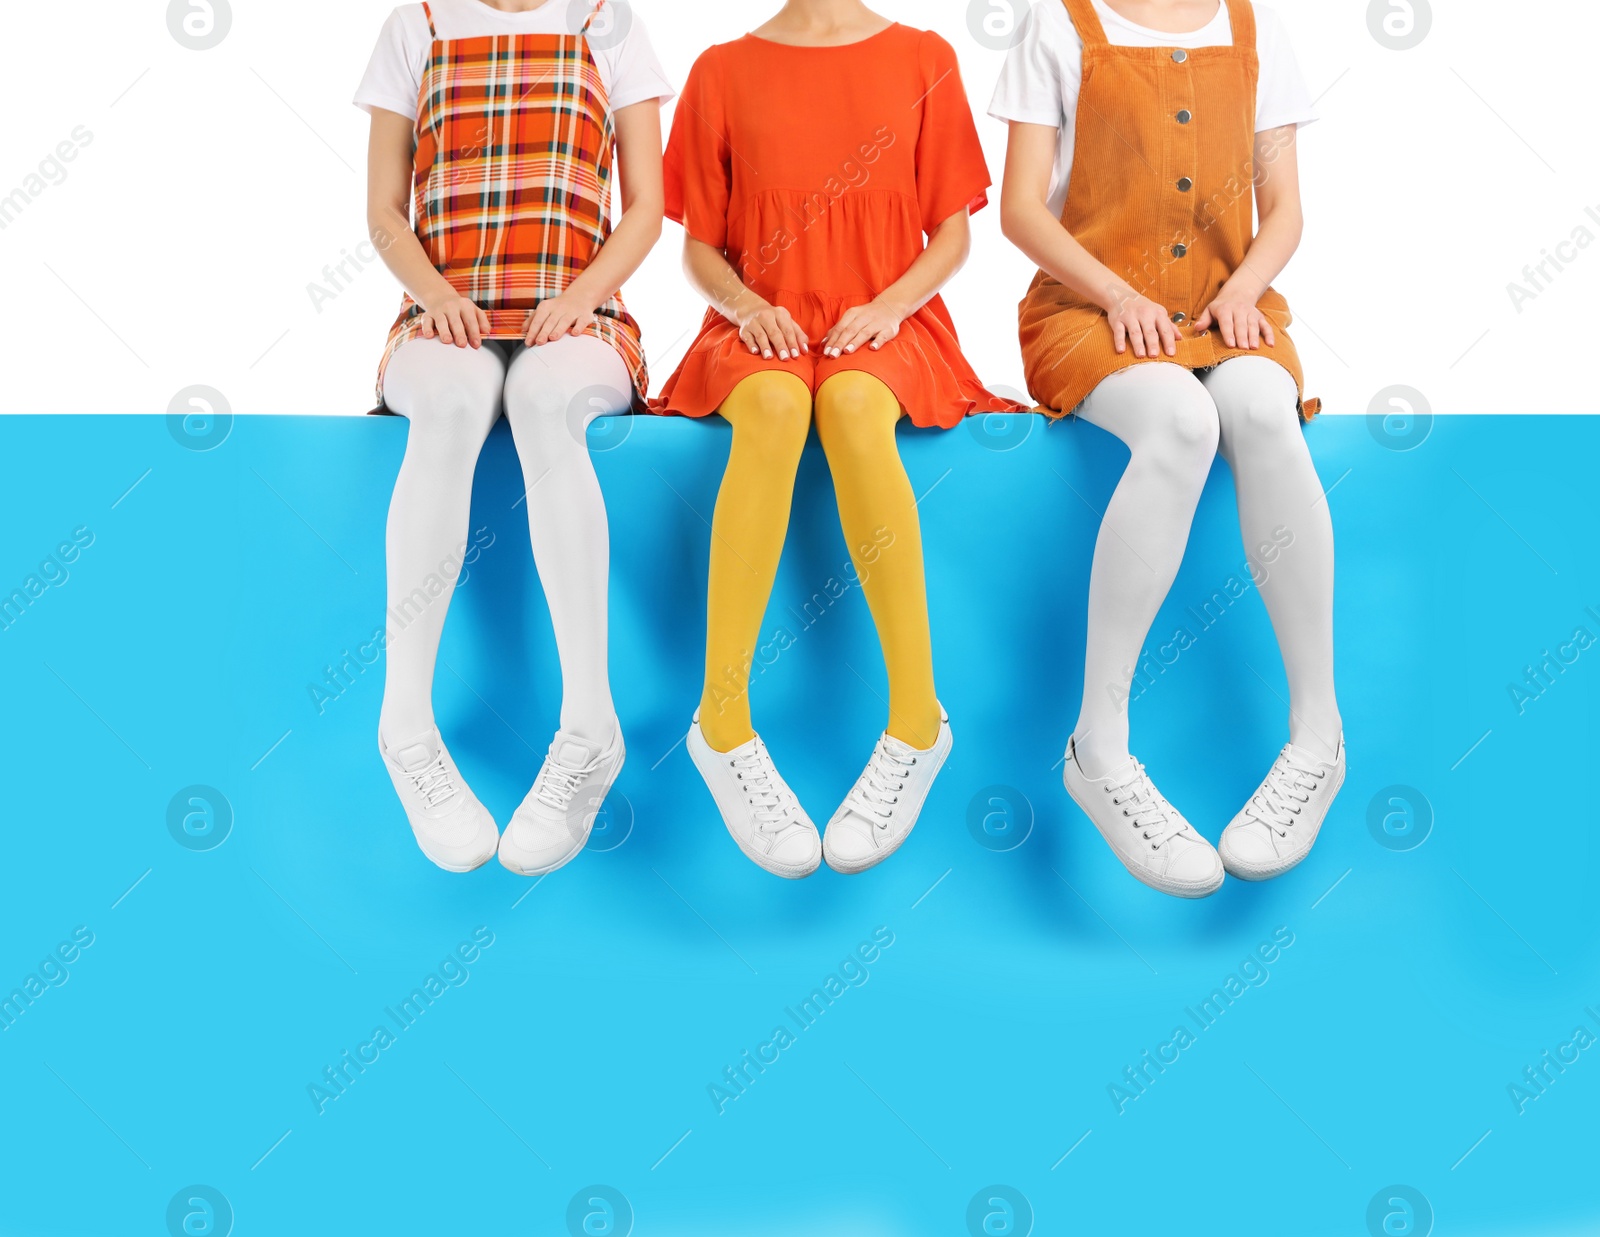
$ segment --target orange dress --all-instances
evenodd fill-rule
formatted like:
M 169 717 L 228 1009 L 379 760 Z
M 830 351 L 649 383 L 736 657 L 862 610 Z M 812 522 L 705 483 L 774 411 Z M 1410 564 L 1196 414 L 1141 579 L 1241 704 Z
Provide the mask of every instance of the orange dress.
M 786 362 L 753 354 L 718 310 L 708 309 L 696 341 L 650 405 L 655 413 L 703 416 L 715 411 L 738 383 L 754 373 L 775 370 L 796 373 L 815 389 L 835 372 L 864 370 L 887 384 L 916 425 L 951 427 L 971 412 L 1020 410 L 1023 406 L 989 394 L 962 354 L 950 314 L 937 296 L 904 321 L 897 337 L 875 352 L 866 346 L 839 358 L 823 357 L 820 342 L 847 309 L 867 303 L 906 272 L 924 248 L 924 236 L 952 215 L 985 206 L 990 180 L 953 49 L 938 35 L 896 24 L 852 45 L 821 47 L 785 45 L 751 35 L 706 50 L 694 64 L 674 115 L 665 164 L 666 212 L 692 237 L 724 252 L 749 289 L 790 313 L 810 341 L 810 355 Z
M 1276 343 L 1254 350 L 1227 347 L 1218 329 L 1196 330 L 1194 324 L 1243 262 L 1255 235 L 1255 183 L 1273 174 L 1270 165 L 1255 164 L 1255 117 L 1259 68 L 1254 10 L 1249 0 L 1227 0 L 1233 45 L 1192 49 L 1131 47 L 1110 44 L 1090 0 L 1063 0 L 1084 46 L 1074 159 L 1061 224 L 1097 259 L 1168 311 L 1178 331 L 1177 355 L 1139 359 L 1131 349 L 1118 355 L 1106 312 L 1040 270 L 1019 308 L 1019 334 L 1029 391 L 1053 416 L 1071 413 L 1108 375 L 1136 365 L 1171 362 L 1195 371 L 1241 356 L 1265 357 L 1287 369 L 1302 394 L 1301 413 L 1308 420 L 1318 412 L 1321 401 L 1303 398 L 1303 369 L 1288 330 L 1293 318 L 1283 296 L 1269 287 L 1257 304 L 1274 328 Z

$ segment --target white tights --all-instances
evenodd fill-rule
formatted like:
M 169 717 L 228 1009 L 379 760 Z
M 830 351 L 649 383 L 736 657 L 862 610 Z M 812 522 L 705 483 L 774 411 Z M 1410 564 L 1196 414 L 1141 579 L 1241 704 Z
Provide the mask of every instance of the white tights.
M 528 349 L 518 341 L 487 341 L 480 350 L 419 338 L 404 344 L 390 360 L 384 380 L 386 406 L 410 420 L 406 451 L 393 494 L 387 523 L 388 613 L 387 670 L 379 730 L 390 747 L 403 745 L 433 728 L 432 685 L 440 636 L 468 537 L 472 481 L 481 447 L 504 408 L 524 473 L 532 551 L 551 615 L 563 678 L 562 729 L 594 742 L 607 742 L 616 725 L 607 669 L 608 524 L 603 499 L 586 445 L 584 429 L 596 415 L 625 410 L 633 390 L 626 366 L 613 348 L 592 336 L 578 336 Z
M 1129 757 L 1128 700 L 1148 632 L 1176 576 L 1202 489 L 1218 449 L 1233 471 L 1243 540 L 1279 643 L 1290 690 L 1290 742 L 1331 760 L 1342 728 L 1334 687 L 1332 623 L 1334 559 L 1331 517 L 1299 423 L 1295 381 L 1280 365 L 1263 357 L 1240 357 L 1198 374 L 1169 363 L 1141 364 L 1111 375 L 1092 392 L 1077 415 L 1123 440 L 1132 457 L 1109 503 L 1099 533 L 1091 572 L 1084 695 L 1075 733 L 1077 755 L 1090 777 L 1103 776 Z

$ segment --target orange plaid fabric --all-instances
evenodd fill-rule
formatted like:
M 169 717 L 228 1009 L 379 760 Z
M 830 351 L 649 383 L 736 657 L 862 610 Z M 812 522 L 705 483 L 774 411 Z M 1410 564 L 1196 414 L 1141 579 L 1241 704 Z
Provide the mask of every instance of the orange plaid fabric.
M 521 338 L 528 311 L 564 290 L 592 260 L 610 233 L 615 131 L 607 91 L 588 44 L 587 31 L 606 0 L 599 0 L 579 33 L 438 39 L 430 6 L 423 4 L 434 39 L 422 78 L 415 140 L 413 217 L 416 233 L 436 268 L 459 293 L 488 312 L 493 338 Z M 649 383 L 638 327 L 616 294 L 598 309 L 588 332 L 615 347 L 629 368 L 640 408 Z M 381 404 L 383 372 L 397 349 L 420 332 L 421 307 L 407 294 L 381 362 L 377 389 Z

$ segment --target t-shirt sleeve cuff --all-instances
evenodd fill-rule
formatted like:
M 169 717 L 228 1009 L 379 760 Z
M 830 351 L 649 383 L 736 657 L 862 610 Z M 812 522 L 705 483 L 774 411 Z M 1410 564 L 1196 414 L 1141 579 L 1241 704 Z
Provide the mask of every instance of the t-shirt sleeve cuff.
M 648 100 L 655 100 L 664 106 L 676 96 L 676 91 L 665 83 L 657 83 L 655 86 L 637 89 L 628 93 L 620 93 L 609 102 L 614 111 Z
M 1316 114 L 1308 112 L 1278 116 L 1268 115 L 1257 120 L 1256 131 L 1262 132 L 1291 125 L 1299 127 L 1314 123 L 1318 118 Z
M 354 105 L 370 114 L 375 109 L 387 110 L 414 119 L 416 115 L 417 99 L 408 100 L 392 96 L 388 96 L 372 92 L 359 92 L 353 99 Z
M 1026 109 L 1004 104 L 996 103 L 991 105 L 988 112 L 989 116 L 1004 123 L 1014 122 L 1034 124 L 1060 128 L 1063 118 L 1059 112 L 1030 111 Z

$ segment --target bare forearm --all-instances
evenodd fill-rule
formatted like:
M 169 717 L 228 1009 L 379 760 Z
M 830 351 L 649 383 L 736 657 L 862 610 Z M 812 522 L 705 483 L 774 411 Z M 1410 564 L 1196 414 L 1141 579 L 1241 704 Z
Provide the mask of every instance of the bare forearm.
M 387 267 L 415 301 L 426 309 L 458 294 L 433 265 L 407 218 L 391 206 L 376 206 L 368 212 L 369 235 Z
M 769 303 L 745 285 L 722 251 L 691 237 L 686 239 L 684 251 L 684 271 L 692 287 L 714 308 L 732 323 L 739 324 L 742 316 L 764 307 Z
M 1090 254 L 1055 217 L 1041 199 L 1029 196 L 1005 202 L 1002 213 L 1002 228 L 1008 239 L 1042 270 L 1077 295 L 1109 312 L 1142 293 Z
M 964 212 L 939 225 L 930 236 L 928 245 L 899 279 L 878 293 L 878 298 L 902 318 L 909 317 L 940 292 L 945 285 L 965 263 L 970 252 L 970 229 L 966 226 L 967 216 Z
M 1252 303 L 1257 302 L 1287 265 L 1300 244 L 1303 232 L 1303 218 L 1297 206 L 1276 209 L 1262 218 L 1258 232 L 1239 268 L 1226 283 L 1224 291 L 1237 299 Z
M 567 293 L 591 309 L 600 306 L 618 292 L 644 261 L 661 234 L 663 214 L 660 199 L 642 200 L 633 203 L 626 209 L 609 237 L 589 264 L 569 285 Z

